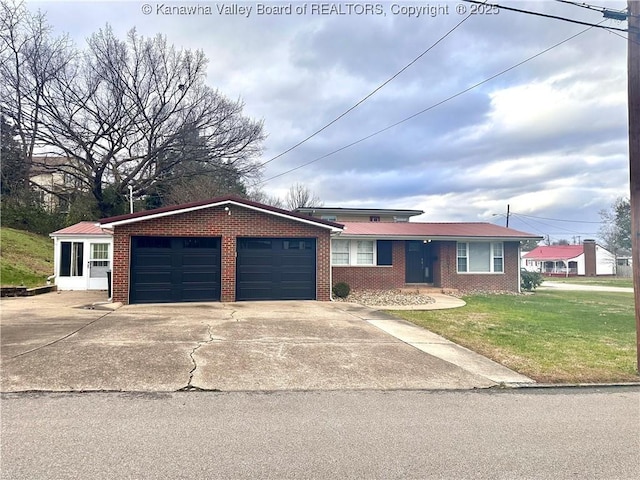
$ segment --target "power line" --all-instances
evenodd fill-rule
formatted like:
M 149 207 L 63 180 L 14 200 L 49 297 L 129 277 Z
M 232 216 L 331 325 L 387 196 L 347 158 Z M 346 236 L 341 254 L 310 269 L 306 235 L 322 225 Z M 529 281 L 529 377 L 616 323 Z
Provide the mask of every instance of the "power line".
M 517 213 L 511 212 L 511 214 L 534 219 L 538 219 L 554 221 L 567 222 L 577 223 L 600 224 L 605 223 L 607 222 L 599 221 L 587 221 L 575 220 L 563 219 L 559 219 L 544 217 L 535 216 Z
M 615 27 L 601 26 L 603 25 L 579 21 L 565 17 L 563 17 L 531 11 L 519 9 L 512 7 L 508 7 L 497 4 L 486 3 L 476 0 L 463 0 L 464 2 L 483 5 L 489 7 L 493 7 L 516 12 L 560 20 L 581 25 L 609 30 L 614 30 L 624 32 L 628 32 L 628 30 Z
M 300 165 L 270 177 L 257 183 L 257 185 L 262 185 L 274 179 L 295 171 L 340 152 L 365 141 L 397 126 L 429 111 L 472 90 L 505 74 L 563 44 L 583 34 L 593 28 L 591 26 L 583 30 L 552 46 L 547 48 L 536 54 L 498 73 L 436 103 L 412 115 L 357 140 L 351 143 L 330 152 Z M 603 20 L 601 23 L 607 20 Z
M 300 146 L 326 129 L 351 112 L 379 91 L 409 68 L 430 51 L 450 35 L 467 20 L 473 15 L 469 14 L 435 42 L 405 66 L 376 88 L 351 107 L 328 123 L 305 138 L 281 153 L 262 163 L 260 166 L 264 166 L 285 155 Z
M 563 230 L 563 231 L 574 234 L 587 234 L 584 232 L 580 232 L 555 225 L 551 225 L 541 221 L 537 220 L 531 220 L 537 223 L 555 229 Z M 518 218 L 520 216 L 518 215 L 513 215 Z
M 604 7 L 596 6 L 584 3 L 580 3 L 568 0 L 555 0 L 560 3 L 564 3 L 576 6 L 587 9 L 601 12 L 607 18 L 621 21 L 625 21 L 629 15 L 627 11 L 609 9 Z

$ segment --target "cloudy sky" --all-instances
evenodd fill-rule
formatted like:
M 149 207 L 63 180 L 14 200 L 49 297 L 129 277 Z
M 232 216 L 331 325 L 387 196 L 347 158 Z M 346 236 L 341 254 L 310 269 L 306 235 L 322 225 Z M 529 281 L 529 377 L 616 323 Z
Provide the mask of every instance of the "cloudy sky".
M 326 206 L 423 209 L 422 221 L 486 221 L 503 225 L 508 204 L 511 227 L 557 239 L 592 238 L 598 233 L 599 210 L 609 207 L 618 196 L 628 196 L 628 161 L 625 34 L 511 11 L 490 12 L 471 16 L 400 75 L 335 124 L 265 167 L 263 189 L 269 194 L 282 196 L 293 182 L 304 183 L 320 196 Z M 243 98 L 247 115 L 264 121 L 267 135 L 263 160 L 271 159 L 332 121 L 402 69 L 468 16 L 459 12 L 461 5 L 469 11 L 471 4 L 451 1 L 428 2 L 388 1 L 359 3 L 308 1 L 135 2 L 57 1 L 27 2 L 30 9 L 42 8 L 57 31 L 69 33 L 78 44 L 108 21 L 120 36 L 134 26 L 141 35 L 164 34 L 177 48 L 202 49 L 210 60 L 208 82 L 230 98 Z M 505 0 L 499 4 L 597 24 L 604 19 L 601 12 L 549 0 L 532 2 Z M 161 7 L 179 4 L 196 8 L 198 15 L 167 15 Z M 594 1 L 593 5 L 624 10 L 626 1 Z M 280 15 L 259 12 L 260 5 L 285 7 Z M 606 21 L 601 25 L 626 29 L 626 22 Z M 237 14 L 219 13 L 221 7 L 236 7 Z

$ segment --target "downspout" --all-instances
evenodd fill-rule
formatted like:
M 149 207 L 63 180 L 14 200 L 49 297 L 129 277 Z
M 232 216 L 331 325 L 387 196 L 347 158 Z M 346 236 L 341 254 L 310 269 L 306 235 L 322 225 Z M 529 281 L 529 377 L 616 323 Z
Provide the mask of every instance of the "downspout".
M 333 271 L 332 262 L 332 241 L 333 234 L 330 234 L 329 253 L 329 271 L 330 301 L 332 302 L 334 301 L 332 288 L 333 286 L 333 282 L 332 275 Z
M 517 286 L 519 295 L 521 292 L 522 294 L 522 287 L 521 289 L 522 281 L 521 277 L 522 263 L 522 242 L 519 242 L 518 245 L 518 282 Z

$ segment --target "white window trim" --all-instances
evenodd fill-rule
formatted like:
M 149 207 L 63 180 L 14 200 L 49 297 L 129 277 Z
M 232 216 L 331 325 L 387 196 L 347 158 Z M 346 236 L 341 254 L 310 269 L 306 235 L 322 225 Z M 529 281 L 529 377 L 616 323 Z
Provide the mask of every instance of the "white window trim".
M 504 242 L 493 242 L 480 241 L 476 242 L 456 242 L 456 270 L 458 274 L 464 275 L 468 274 L 477 275 L 501 275 L 505 273 L 505 263 Z M 469 256 L 469 243 L 490 243 L 490 271 L 460 271 L 458 268 L 458 258 L 462 258 L 458 254 L 458 245 L 465 245 L 466 252 L 465 257 L 467 260 L 467 268 L 468 270 L 470 265 Z M 502 258 L 502 271 L 494 271 L 495 258 Z M 496 243 L 497 244 L 501 245 L 502 255 L 498 256 L 494 255 Z
M 338 238 L 337 240 L 349 241 L 349 264 L 333 264 L 333 248 L 331 255 L 331 267 L 377 267 L 377 240 L 373 239 L 342 239 Z M 361 264 L 357 263 L 358 259 L 358 251 L 357 247 L 358 243 L 363 241 L 366 242 L 371 242 L 373 246 L 372 259 L 372 263 L 368 264 Z

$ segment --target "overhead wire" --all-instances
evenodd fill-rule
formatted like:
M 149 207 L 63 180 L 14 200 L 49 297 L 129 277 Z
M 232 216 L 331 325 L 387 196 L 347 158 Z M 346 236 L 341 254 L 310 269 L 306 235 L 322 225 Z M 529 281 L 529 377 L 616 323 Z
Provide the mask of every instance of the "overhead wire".
M 603 26 L 599 23 L 597 24 L 579 21 L 574 19 L 532 11 L 520 9 L 513 7 L 509 7 L 497 4 L 485 3 L 478 0 L 461 0 L 468 3 L 483 5 L 489 7 L 494 7 L 499 9 L 521 13 L 548 18 L 559 20 L 586 26 L 597 28 L 602 28 L 608 30 L 614 30 L 624 32 L 628 32 L 628 30 L 609 26 Z
M 565 222 L 581 223 L 600 224 L 605 223 L 607 222 L 599 221 L 586 221 L 578 220 L 560 219 L 544 217 L 535 216 L 514 212 L 510 212 L 511 215 L 516 215 L 534 219 L 538 219 L 554 221 Z
M 555 225 L 551 225 L 547 223 L 537 220 L 529 219 L 536 223 L 550 227 L 555 229 L 562 230 L 569 233 L 576 234 L 586 234 L 591 232 L 580 232 L 562 227 Z M 518 219 L 519 215 L 517 214 L 511 214 Z M 531 225 L 527 222 L 523 221 L 524 224 Z
M 548 52 L 553 49 L 558 47 L 589 31 L 594 26 L 589 27 L 531 56 L 526 59 L 483 80 L 424 109 L 388 126 L 321 156 L 295 167 L 257 182 L 257 185 L 262 185 L 272 180 L 293 172 L 352 147 L 382 133 L 423 114 L 472 90 L 495 79 Z M 600 21 L 600 24 L 604 23 L 607 19 Z
M 302 145 L 337 122 L 370 98 L 400 75 L 408 69 L 429 52 L 449 36 L 473 15 L 470 13 L 443 35 L 439 39 L 397 72 L 348 109 L 325 125 L 308 136 L 279 154 L 260 164 L 260 167 L 264 166 L 283 156 Z

